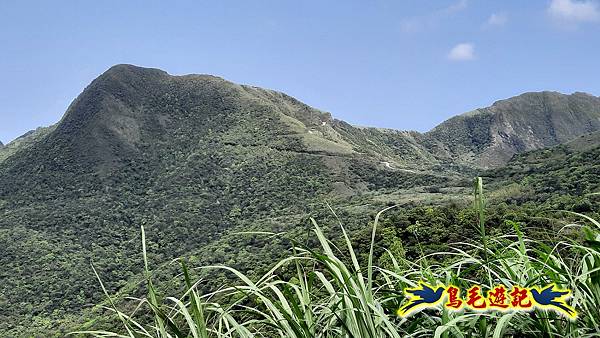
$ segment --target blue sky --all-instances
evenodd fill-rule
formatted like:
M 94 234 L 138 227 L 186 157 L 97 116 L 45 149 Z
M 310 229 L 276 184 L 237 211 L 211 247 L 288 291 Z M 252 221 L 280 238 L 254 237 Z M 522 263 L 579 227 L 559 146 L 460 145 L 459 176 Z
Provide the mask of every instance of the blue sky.
M 447 1 L 283 1 L 47 1 L 3 0 L 0 4 L 0 140 L 5 143 L 33 128 L 57 122 L 69 104 L 89 82 L 113 64 L 126 63 L 163 69 L 172 74 L 202 73 L 218 75 L 232 81 L 279 90 L 354 124 L 425 131 L 451 116 L 527 91 L 554 90 L 564 92 L 583 91 L 600 96 L 600 4 L 596 0 L 484 1 L 451 0 Z

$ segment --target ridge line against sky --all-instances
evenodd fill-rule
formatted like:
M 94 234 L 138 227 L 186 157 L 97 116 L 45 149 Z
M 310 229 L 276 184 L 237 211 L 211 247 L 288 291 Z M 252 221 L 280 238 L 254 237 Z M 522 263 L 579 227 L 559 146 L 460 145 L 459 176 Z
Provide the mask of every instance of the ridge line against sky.
M 379 0 L 368 3 L 353 1 L 336 4 L 307 1 L 300 3 L 270 0 L 257 4 L 239 1 L 217 2 L 181 2 L 170 4 L 156 1 L 106 2 L 99 3 L 75 1 L 56 3 L 28 1 L 7 1 L 0 3 L 0 43 L 3 56 L 0 62 L 0 141 L 6 143 L 32 129 L 58 122 L 70 102 L 97 76 L 114 64 L 125 63 L 162 69 L 172 74 L 204 73 L 216 75 L 231 81 L 282 91 L 316 108 L 331 112 L 335 117 L 353 124 L 407 130 L 426 131 L 450 117 L 529 91 L 587 92 L 593 95 L 600 95 L 599 70 L 596 59 L 600 51 L 600 6 L 598 0 L 558 0 L 485 2 L 461 0 L 426 2 Z

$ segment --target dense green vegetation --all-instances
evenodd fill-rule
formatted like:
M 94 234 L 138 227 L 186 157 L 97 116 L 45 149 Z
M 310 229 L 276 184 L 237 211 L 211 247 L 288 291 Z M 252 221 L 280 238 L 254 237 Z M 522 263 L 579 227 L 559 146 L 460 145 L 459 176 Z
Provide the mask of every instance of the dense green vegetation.
M 509 99 L 497 101 L 491 106 L 454 117 L 436 127 L 425 135 L 428 146 L 444 156 L 469 162 L 487 168 L 502 166 L 515 154 L 560 144 L 571 140 L 581 135 L 600 130 L 600 98 L 584 93 L 575 93 L 568 95 L 555 92 L 541 92 L 539 93 L 526 93 Z
M 49 127 L 41 127 L 31 131 L 23 135 L 11 142 L 5 146 L 0 142 L 0 163 L 6 159 L 14 154 L 18 151 L 23 150 L 23 151 L 30 147 L 53 131 L 54 126 Z
M 515 157 L 508 166 L 489 172 L 490 176 L 501 182 L 520 182 L 525 190 L 524 195 L 529 191 L 527 198 L 540 202 L 550 199 L 557 199 L 556 209 L 562 209 L 568 206 L 560 202 L 560 197 L 566 195 L 582 196 L 597 192 L 600 185 L 600 145 L 600 132 L 583 136 L 568 143 L 554 147 L 523 154 Z M 580 206 L 578 211 L 589 211 L 590 206 Z M 518 199 L 517 192 L 513 191 L 513 197 Z M 585 204 L 591 204 L 588 200 Z
M 305 142 L 309 128 L 320 129 L 328 116 L 281 94 L 232 84 L 210 76 L 183 78 L 170 77 L 164 72 L 124 66 L 113 69 L 92 83 L 72 105 L 62 120 L 49 134 L 15 149 L 0 165 L 0 246 L 1 250 L 0 293 L 0 332 L 10 335 L 44 332 L 65 332 L 81 310 L 102 300 L 102 293 L 89 269 L 91 260 L 108 281 L 106 286 L 111 292 L 135 288 L 135 278 L 141 272 L 136 258 L 140 248 L 134 239 L 137 225 L 144 225 L 150 233 L 148 244 L 152 249 L 152 259 L 163 263 L 191 251 L 205 263 L 235 261 L 258 271 L 270 262 L 269 256 L 278 253 L 279 247 L 254 248 L 258 243 L 239 241 L 232 233 L 251 229 L 280 230 L 294 228 L 310 215 L 323 209 L 321 201 L 336 188 L 351 194 L 366 191 L 363 180 L 349 168 L 351 164 L 364 172 L 380 163 L 362 155 L 341 152 L 342 147 L 332 147 L 332 151 L 315 150 L 317 141 Z M 411 187 L 418 183 L 410 179 L 422 174 L 396 175 L 395 186 Z M 252 264 L 259 249 L 263 250 L 264 263 Z M 336 136 L 327 134 L 318 140 L 327 145 Z M 278 224 L 277 218 L 288 214 L 283 224 Z
M 321 249 L 315 249 L 293 240 L 293 250 L 260 278 L 253 278 L 234 268 L 222 265 L 199 267 L 203 270 L 223 270 L 234 274 L 233 280 L 207 296 L 199 292 L 199 283 L 192 282 L 185 260 L 180 260 L 186 289 L 180 296 L 161 298 L 154 286 L 145 248 L 143 249 L 148 291 L 148 297 L 141 299 L 134 312 L 120 311 L 111 295 L 107 309 L 114 312 L 119 319 L 122 335 L 128 337 L 245 337 L 262 336 L 285 337 L 404 337 L 408 336 L 463 337 L 511 336 L 526 337 L 553 336 L 592 337 L 600 334 L 597 323 L 600 319 L 597 307 L 600 301 L 600 223 L 585 215 L 573 214 L 583 222 L 560 226 L 557 232 L 506 219 L 505 225 L 488 234 L 480 180 L 477 186 L 475 214 L 478 222 L 473 222 L 473 213 L 455 212 L 457 227 L 448 231 L 458 241 L 434 250 L 429 254 L 422 251 L 408 259 L 403 247 L 411 247 L 388 228 L 381 229 L 379 220 L 386 208 L 375 217 L 363 248 L 348 236 L 344 226 L 339 224 L 343 235 L 340 243 L 331 242 L 313 219 L 314 234 Z M 446 309 L 430 310 L 408 319 L 401 319 L 394 314 L 403 302 L 398 291 L 424 281 L 432 285 L 453 285 L 467 289 L 474 280 L 487 287 L 500 283 L 508 287 L 555 284 L 573 291 L 572 303 L 580 313 L 576 321 L 570 321 L 551 311 L 537 309 L 532 312 L 450 312 Z M 429 231 L 445 232 L 435 223 L 425 227 L 428 235 L 420 233 L 417 222 L 407 228 L 417 240 L 429 235 L 426 243 L 447 242 L 450 238 L 440 238 Z M 427 209 L 421 219 L 445 221 L 448 210 Z M 122 336 L 108 331 L 81 331 L 99 337 Z M 378 253 L 383 243 L 389 249 Z M 146 240 L 142 229 L 142 244 Z
M 291 256 L 292 238 L 304 249 L 322 247 L 323 242 L 312 236 L 311 217 L 319 222 L 322 233 L 339 247 L 346 245 L 338 223 L 343 223 L 361 265 L 369 261 L 371 226 L 377 210 L 396 204 L 379 223 L 372 257 L 378 267 L 393 268 L 394 262 L 385 252 L 389 249 L 399 261 L 412 262 L 425 255 L 451 250 L 449 244 L 476 239 L 476 214 L 470 206 L 471 176 L 485 175 L 491 203 L 487 210 L 487 227 L 492 237 L 513 229 L 505 220 L 521 223 L 532 238 L 546 240 L 547 233 L 535 229 L 556 229 L 558 216 L 548 212 L 565 208 L 597 218 L 597 195 L 585 195 L 599 190 L 597 159 L 599 141 L 592 138 L 515 157 L 509 164 L 488 172 L 481 169 L 522 150 L 559 143 L 594 130 L 600 105 L 591 96 L 544 93 L 521 96 L 511 103 L 523 111 L 510 114 L 511 102 L 494 105 L 483 114 L 468 115 L 445 123 L 428 134 L 353 127 L 284 94 L 248 86 L 240 86 L 212 76 L 196 75 L 175 77 L 158 70 L 119 65 L 99 77 L 72 103 L 61 122 L 51 128 L 38 130 L 0 148 L 0 266 L 0 336 L 61 336 L 75 329 L 114 329 L 118 319 L 99 306 L 106 298 L 90 267 L 92 263 L 118 307 L 131 312 L 137 305 L 123 296 L 144 297 L 147 293 L 144 270 L 138 259 L 142 248 L 137 238 L 139 226 L 145 227 L 148 258 L 156 291 L 160 295 L 185 293 L 180 267 L 171 260 L 185 256 L 190 267 L 224 264 L 255 280 L 282 258 Z M 519 122 L 529 114 L 537 124 L 541 115 L 557 136 L 552 139 L 540 131 L 534 139 L 510 138 L 526 148 L 509 148 L 499 157 L 490 156 L 491 140 L 501 134 L 503 123 Z M 190 278 L 203 281 L 196 286 L 198 294 L 208 295 L 235 280 L 235 275 L 222 269 L 207 271 L 190 269 Z M 566 105 L 586 128 L 561 121 L 560 111 Z M 350 253 L 341 251 L 338 258 L 352 266 Z M 293 278 L 294 268 L 284 268 L 280 276 Z M 263 233 L 286 234 L 270 237 Z

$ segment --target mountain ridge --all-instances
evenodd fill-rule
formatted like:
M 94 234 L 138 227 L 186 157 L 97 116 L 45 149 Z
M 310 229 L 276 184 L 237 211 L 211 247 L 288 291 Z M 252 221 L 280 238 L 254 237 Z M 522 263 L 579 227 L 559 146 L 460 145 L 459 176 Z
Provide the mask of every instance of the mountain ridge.
M 32 321 L 52 315 L 77 317 L 87 304 L 101 302 L 103 295 L 88 266 L 92 258 L 110 293 L 127 288 L 140 270 L 136 237 L 140 224 L 146 228 L 153 261 L 160 263 L 191 253 L 199 264 L 229 263 L 239 269 L 262 269 L 254 259 L 262 252 L 253 239 L 242 240 L 232 234 L 249 230 L 279 232 L 289 231 L 301 236 L 310 217 L 329 213 L 322 201 L 333 201 L 348 208 L 342 212 L 352 220 L 356 211 L 424 196 L 431 199 L 441 188 L 459 195 L 470 188 L 470 178 L 488 166 L 501 166 L 517 153 L 570 140 L 599 128 L 596 121 L 600 105 L 593 96 L 536 93 L 485 108 L 482 114 L 452 117 L 427 133 L 355 126 L 333 117 L 330 113 L 315 109 L 284 93 L 246 85 L 241 85 L 210 75 L 173 76 L 161 70 L 117 64 L 93 81 L 71 104 L 57 125 L 30 132 L 0 149 L 0 265 L 7 268 L 0 271 L 4 283 L 0 284 L 0 333 L 15 332 L 15 323 Z M 534 116 L 532 134 L 521 135 L 528 127 L 518 115 Z M 17 279 L 5 271 L 21 271 Z M 225 277 L 217 274 L 210 278 L 218 281 Z
M 346 133 L 379 135 L 387 139 L 391 137 L 397 142 L 403 143 L 406 151 L 390 150 L 387 144 L 376 144 L 392 157 L 387 160 L 403 162 L 400 157 L 408 157 L 421 163 L 436 164 L 459 160 L 463 164 L 484 168 L 501 166 L 517 153 L 555 145 L 569 140 L 582 134 L 600 130 L 600 98 L 587 93 L 577 92 L 566 94 L 551 91 L 529 92 L 513 97 L 495 101 L 492 105 L 451 117 L 428 131 L 422 132 L 366 126 L 356 126 L 335 118 L 330 114 L 308 106 L 295 98 L 280 92 L 247 85 L 239 85 L 216 76 L 203 74 L 171 75 L 161 69 L 145 68 L 121 63 L 110 68 L 91 83 L 71 105 L 59 123 L 57 132 L 75 133 L 84 128 L 94 116 L 85 113 L 72 117 L 72 106 L 92 95 L 107 95 L 114 99 L 101 108 L 97 104 L 95 111 L 105 112 L 115 111 L 127 115 L 105 126 L 112 132 L 103 135 L 87 134 L 98 136 L 99 147 L 81 152 L 86 153 L 106 149 L 106 137 L 120 137 L 126 140 L 118 151 L 126 153 L 133 150 L 137 133 L 136 116 L 141 117 L 140 112 L 127 111 L 126 95 L 143 96 L 146 102 L 160 91 L 160 85 L 172 86 L 187 82 L 200 82 L 213 83 L 212 91 L 221 86 L 221 95 L 248 95 L 272 105 L 286 105 L 291 118 L 300 121 L 302 125 L 288 119 L 293 128 L 303 128 L 312 144 L 318 143 L 314 137 L 318 136 L 320 142 L 325 138 L 336 151 L 351 152 L 349 140 L 342 140 L 339 129 Z M 364 144 L 360 148 L 373 150 L 372 146 Z M 113 156 L 105 153 L 98 156 L 108 159 Z M 537 129 L 531 127 L 539 121 L 543 122 Z M 147 83 L 156 83 L 156 87 L 148 88 Z M 539 120 L 527 123 L 531 117 Z M 552 115 L 544 121 L 544 115 Z M 320 129 L 326 129 L 325 135 Z

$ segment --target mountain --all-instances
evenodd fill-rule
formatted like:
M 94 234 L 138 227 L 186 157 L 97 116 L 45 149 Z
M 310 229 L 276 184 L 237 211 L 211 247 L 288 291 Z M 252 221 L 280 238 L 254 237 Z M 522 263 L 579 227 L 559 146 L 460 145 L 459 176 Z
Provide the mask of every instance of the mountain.
M 197 264 L 222 263 L 257 273 L 289 246 L 279 239 L 241 238 L 238 233 L 252 231 L 288 232 L 300 237 L 306 233 L 308 216 L 331 217 L 325 201 L 335 206 L 350 230 L 360 229 L 374 208 L 392 203 L 465 197 L 471 177 L 485 168 L 501 167 L 519 153 L 562 143 L 599 129 L 600 99 L 587 94 L 529 93 L 450 119 L 427 133 L 356 127 L 279 92 L 233 83 L 211 75 L 172 76 L 161 70 L 117 64 L 93 81 L 72 103 L 58 124 L 31 132 L 0 149 L 0 295 L 0 335 L 17 336 L 25 332 L 66 332 L 80 322 L 81 312 L 104 297 L 89 265 L 92 261 L 110 293 L 139 288 L 139 225 L 145 226 L 153 265 L 163 265 L 184 254 Z M 214 274 L 206 283 L 206 288 L 228 276 Z M 435 192 L 444 188 L 445 195 Z
M 584 93 L 576 93 L 569 95 L 552 92 L 542 92 L 540 93 L 526 93 L 516 97 L 496 102 L 490 107 L 480 109 L 452 118 L 425 134 L 426 144 L 444 157 L 456 157 L 460 160 L 482 167 L 496 167 L 506 164 L 513 155 L 562 143 L 573 139 L 578 136 L 600 130 L 600 98 Z
M 338 183 L 347 185 L 349 189 L 366 183 L 360 173 L 364 167 L 393 172 L 396 163 L 415 164 L 432 162 L 432 156 L 423 150 L 411 133 L 380 131 L 374 128 L 360 129 L 331 118 L 330 114 L 313 109 L 282 93 L 234 84 L 213 76 L 195 75 L 176 77 L 159 70 L 120 65 L 110 69 L 90 84 L 72 104 L 56 127 L 23 139 L 28 146 L 41 136 L 47 136 L 18 158 L 4 166 L 4 186 L 2 197 L 21 193 L 44 198 L 39 190 L 57 190 L 56 183 L 67 181 L 85 185 L 85 191 L 96 192 L 110 181 L 131 178 L 132 174 L 140 176 L 142 183 L 152 185 L 162 174 L 174 178 L 207 165 L 206 156 L 219 160 L 208 169 L 211 175 L 223 175 L 223 171 L 235 170 L 231 159 L 255 153 L 265 156 L 273 154 L 310 159 L 327 158 L 327 162 L 317 160 L 315 168 L 330 173 Z M 400 179 L 396 184 L 412 184 L 414 169 L 395 176 L 410 176 L 410 180 Z M 359 168 L 358 174 L 348 169 L 351 165 Z M 38 184 L 42 177 L 48 178 L 43 185 Z M 83 184 L 81 176 L 88 177 Z
M 42 139 L 49 133 L 53 130 L 54 126 L 48 127 L 41 127 L 30 131 L 24 134 L 8 144 L 0 147 L 0 162 L 2 162 L 15 153 L 20 150 L 29 148 L 32 145 L 39 140 Z
M 548 148 L 533 151 L 517 155 L 511 159 L 506 166 L 489 171 L 486 175 L 490 177 L 500 190 L 507 187 L 520 187 L 519 191 L 512 190 L 511 194 L 513 199 L 533 200 L 539 202 L 544 202 L 552 199 L 556 200 L 555 210 L 568 209 L 561 200 L 561 196 L 585 196 L 600 193 L 600 136 L 600 131 L 580 136 L 568 142 Z M 581 212 L 589 210 L 576 210 Z
M 400 189 L 446 181 L 447 177 L 426 169 L 400 170 L 393 161 L 402 152 L 393 145 L 380 148 L 370 143 L 394 137 L 412 142 L 409 135 L 358 129 L 334 120 L 331 115 L 312 108 L 282 93 L 236 84 L 208 75 L 172 76 L 160 70 L 121 65 L 111 68 L 91 83 L 70 106 L 60 122 L 33 139 L 25 137 L 20 148 L 0 163 L 0 263 L 5 268 L 0 271 L 0 332 L 14 335 L 24 329 L 14 323 L 45 322 L 51 313 L 62 318 L 78 318 L 86 304 L 99 302 L 104 298 L 89 266 L 91 261 L 106 281 L 107 289 L 113 292 L 129 286 L 129 282 L 139 271 L 139 243 L 135 242 L 140 224 L 147 228 L 154 261 L 161 264 L 181 255 L 194 252 L 208 263 L 230 261 L 243 267 L 261 254 L 239 243 L 239 238 L 228 234 L 253 229 L 280 231 L 304 228 L 306 218 L 324 208 L 322 200 L 362 194 L 384 188 Z M 269 243 L 262 252 L 267 256 L 285 248 Z M 358 142 L 363 133 L 373 140 Z M 59 330 L 54 327 L 39 330 Z

